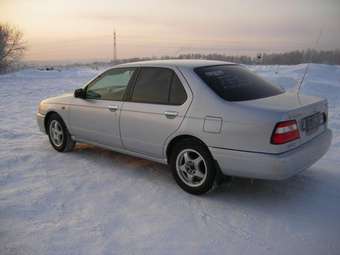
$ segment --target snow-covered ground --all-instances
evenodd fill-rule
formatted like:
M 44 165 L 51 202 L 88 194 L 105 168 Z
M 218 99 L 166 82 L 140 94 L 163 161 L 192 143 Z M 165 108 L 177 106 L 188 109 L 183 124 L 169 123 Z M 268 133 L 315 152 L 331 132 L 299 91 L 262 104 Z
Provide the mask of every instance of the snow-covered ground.
M 148 254 L 330 254 L 335 255 L 340 253 L 340 66 L 312 65 L 301 93 L 328 97 L 330 110 L 330 126 L 334 132 L 334 140 L 331 148 L 324 158 L 302 174 L 283 182 L 237 179 L 230 184 L 225 184 L 205 196 L 198 197 L 187 194 L 175 184 L 166 166 L 87 145 L 78 145 L 73 153 L 59 154 L 50 147 L 47 137 L 38 131 L 35 118 L 36 106 L 41 99 L 67 92 L 79 87 L 99 71 L 87 68 L 76 68 L 53 71 L 23 70 L 19 72 L 0 76 L 0 254 Z M 288 89 L 292 89 L 297 78 L 301 77 L 305 65 L 280 67 L 277 75 L 277 66 L 265 66 L 251 67 L 260 74 L 278 83 Z

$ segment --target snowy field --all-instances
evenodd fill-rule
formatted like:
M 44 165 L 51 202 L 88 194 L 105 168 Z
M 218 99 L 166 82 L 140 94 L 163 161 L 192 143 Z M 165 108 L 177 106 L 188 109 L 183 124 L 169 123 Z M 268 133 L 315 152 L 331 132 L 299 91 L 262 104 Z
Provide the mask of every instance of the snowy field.
M 268 181 L 236 179 L 230 184 L 225 184 L 205 196 L 198 197 L 187 194 L 175 184 L 166 166 L 87 145 L 79 144 L 73 152 L 64 154 L 58 153 L 50 146 L 47 137 L 38 131 L 35 114 L 38 103 L 41 99 L 71 91 L 78 87 L 100 71 L 88 68 L 74 68 L 55 71 L 24 70 L 0 76 L 0 255 L 35 254 L 231 254 L 281 254 L 340 255 L 340 66 L 312 65 L 301 93 L 328 97 L 330 110 L 330 126 L 334 132 L 333 144 L 329 152 L 317 163 L 307 171 L 286 181 Z M 271 66 L 259 66 L 252 69 L 288 89 L 292 89 L 296 80 L 302 76 L 305 65 L 279 67 Z

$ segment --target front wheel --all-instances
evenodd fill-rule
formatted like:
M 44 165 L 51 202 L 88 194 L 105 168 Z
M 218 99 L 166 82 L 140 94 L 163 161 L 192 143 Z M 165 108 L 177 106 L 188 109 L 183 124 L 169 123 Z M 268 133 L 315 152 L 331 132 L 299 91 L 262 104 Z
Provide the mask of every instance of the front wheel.
M 176 144 L 172 154 L 170 158 L 170 163 L 172 171 L 174 178 L 179 186 L 184 190 L 192 194 L 198 195 L 203 194 L 209 191 L 213 186 L 216 175 L 216 170 L 213 159 L 210 153 L 204 144 L 202 144 L 193 140 L 184 140 L 177 144 Z
M 64 123 L 60 116 L 56 114 L 54 114 L 49 117 L 47 126 L 48 134 L 50 142 L 54 149 L 60 152 L 65 152 L 70 151 L 74 148 L 75 144 Z

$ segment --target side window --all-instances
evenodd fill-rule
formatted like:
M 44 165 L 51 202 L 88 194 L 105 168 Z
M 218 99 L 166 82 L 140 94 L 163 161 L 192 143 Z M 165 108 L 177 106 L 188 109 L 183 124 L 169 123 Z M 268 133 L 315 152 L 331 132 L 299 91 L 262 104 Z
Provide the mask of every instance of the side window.
M 95 80 L 87 87 L 86 92 L 86 98 L 91 99 L 106 100 L 110 100 L 119 101 L 123 99 L 123 96 L 130 80 L 135 70 L 134 68 L 119 68 L 115 69 L 112 69 L 104 73 Z
M 132 94 L 131 101 L 136 102 L 159 104 L 181 105 L 186 101 L 187 97 L 186 93 L 178 77 L 172 70 L 165 68 L 143 67 L 139 74 Z
M 179 105 L 183 104 L 186 100 L 187 99 L 187 95 L 183 86 L 176 74 L 174 72 L 171 85 L 170 96 L 170 104 L 175 105 Z
M 139 74 L 132 94 L 131 101 L 136 102 L 150 103 L 159 104 L 168 104 L 170 84 L 172 77 L 173 71 L 169 69 L 163 68 L 143 67 Z

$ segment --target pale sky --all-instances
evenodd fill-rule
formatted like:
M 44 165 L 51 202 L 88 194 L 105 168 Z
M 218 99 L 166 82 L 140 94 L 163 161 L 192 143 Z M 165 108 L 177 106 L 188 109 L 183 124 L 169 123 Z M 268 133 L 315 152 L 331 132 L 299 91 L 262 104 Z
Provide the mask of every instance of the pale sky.
M 15 25 L 24 32 L 28 48 L 24 60 L 53 61 L 65 61 L 106 60 L 112 59 L 112 32 L 115 27 L 117 34 L 118 58 L 170 55 L 174 56 L 183 53 L 221 53 L 238 55 L 243 54 L 254 54 L 258 52 L 279 52 L 297 49 L 313 48 L 321 28 L 323 34 L 317 49 L 333 49 L 340 48 L 340 0 L 204 0 L 125 0 L 121 1 L 111 0 L 0 0 L 0 22 L 6 22 Z

